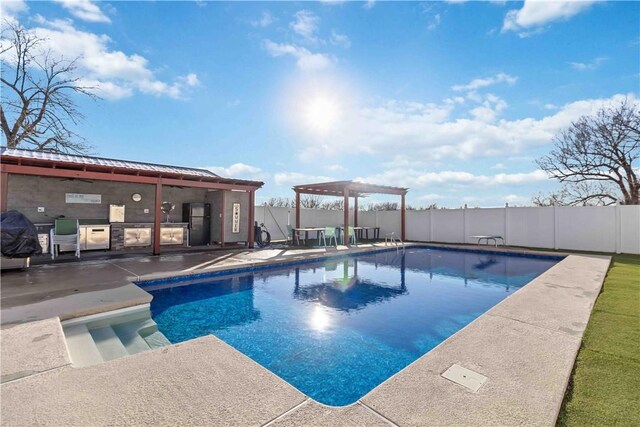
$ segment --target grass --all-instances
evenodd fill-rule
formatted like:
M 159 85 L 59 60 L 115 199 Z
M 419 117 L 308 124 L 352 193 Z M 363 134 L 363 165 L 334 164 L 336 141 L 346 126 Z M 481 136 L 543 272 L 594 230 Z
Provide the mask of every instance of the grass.
M 602 292 L 597 300 L 587 327 L 561 411 L 557 422 L 557 426 L 640 426 L 640 412 L 638 408 L 640 404 L 640 256 L 628 255 L 615 255 L 606 278 Z

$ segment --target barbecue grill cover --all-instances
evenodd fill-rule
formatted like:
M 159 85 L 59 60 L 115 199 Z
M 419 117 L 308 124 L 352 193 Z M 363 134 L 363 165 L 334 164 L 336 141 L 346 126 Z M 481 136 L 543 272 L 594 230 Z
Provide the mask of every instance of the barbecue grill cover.
M 11 258 L 24 258 L 43 253 L 39 242 L 36 228 L 31 221 L 18 211 L 9 211 L 1 214 L 0 219 L 0 229 L 1 233 L 0 240 L 1 252 L 3 256 Z

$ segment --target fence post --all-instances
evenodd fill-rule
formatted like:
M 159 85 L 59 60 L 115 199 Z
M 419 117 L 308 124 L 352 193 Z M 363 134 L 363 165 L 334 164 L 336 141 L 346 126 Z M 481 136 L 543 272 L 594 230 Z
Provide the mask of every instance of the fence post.
M 622 235 L 621 212 L 621 206 L 618 201 L 615 206 L 615 252 L 619 255 L 621 252 L 622 240 Z
M 434 212 L 433 214 L 434 209 L 430 207 L 429 212 L 429 237 L 428 241 L 432 242 L 434 241 L 433 234 L 433 220 Z
M 509 207 L 508 203 L 509 202 L 505 203 L 504 214 L 504 245 L 507 246 L 509 245 L 508 232 L 509 227 L 508 220 L 509 219 L 508 214 Z
M 463 226 L 462 228 L 463 232 L 462 243 L 465 244 L 466 242 L 466 236 L 467 232 L 466 231 L 467 227 L 466 220 L 466 216 L 467 204 L 464 204 L 463 209 Z
M 554 205 L 553 207 L 554 223 L 553 221 L 554 232 L 553 245 L 555 250 L 559 249 L 558 240 L 558 217 L 557 206 Z

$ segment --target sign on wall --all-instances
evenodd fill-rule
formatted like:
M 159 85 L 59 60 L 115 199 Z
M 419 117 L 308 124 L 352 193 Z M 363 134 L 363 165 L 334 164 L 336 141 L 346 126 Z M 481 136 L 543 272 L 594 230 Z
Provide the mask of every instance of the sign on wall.
M 240 203 L 235 202 L 237 203 L 233 203 L 232 216 L 232 233 L 239 233 L 240 231 Z
M 101 204 L 101 194 L 92 194 L 70 193 L 65 193 L 65 203 L 89 204 Z

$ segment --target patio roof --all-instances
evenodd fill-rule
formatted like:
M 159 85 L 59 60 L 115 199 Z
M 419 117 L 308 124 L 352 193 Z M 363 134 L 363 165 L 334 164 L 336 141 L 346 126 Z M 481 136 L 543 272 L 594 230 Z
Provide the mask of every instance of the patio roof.
M 364 183 L 356 181 L 349 180 L 345 181 L 337 181 L 293 186 L 293 189 L 296 193 L 332 196 L 338 196 L 343 197 L 346 189 L 350 197 L 362 197 L 368 194 L 383 194 L 404 195 L 408 192 L 408 188 L 387 186 L 381 185 Z
M 165 178 L 183 181 L 184 186 L 191 181 L 224 184 L 231 187 L 238 186 L 260 188 L 263 184 L 262 182 L 220 177 L 214 173 L 204 169 L 114 159 L 99 157 L 57 153 L 44 151 L 20 149 L 10 149 L 3 146 L 0 150 L 0 159 L 3 165 L 16 165 L 21 166 L 23 171 L 27 171 L 29 167 L 45 168 L 39 170 L 44 175 L 51 175 L 44 169 L 48 169 L 54 175 L 69 175 L 69 170 L 79 178 L 89 178 L 99 179 L 94 173 L 101 173 L 116 174 L 122 176 L 130 176 L 132 182 L 148 181 L 148 178 Z M 20 173 L 17 169 L 8 167 L 12 173 Z M 180 182 L 173 182 L 172 185 L 180 185 Z M 135 178 L 142 176 L 142 180 Z

